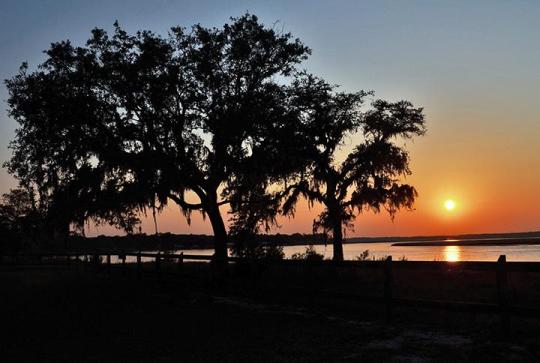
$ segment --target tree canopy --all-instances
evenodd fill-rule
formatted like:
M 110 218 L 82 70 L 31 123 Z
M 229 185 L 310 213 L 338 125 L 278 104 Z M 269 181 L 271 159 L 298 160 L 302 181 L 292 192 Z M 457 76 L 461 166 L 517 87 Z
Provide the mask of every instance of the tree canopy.
M 7 165 L 23 184 L 34 185 L 43 201 L 47 200 L 66 216 L 64 223 L 75 222 L 80 224 L 89 218 L 114 223 L 130 230 L 136 220 L 133 211 L 163 207 L 170 199 L 178 204 L 188 218 L 193 211 L 201 211 L 209 217 L 216 239 L 216 257 L 224 259 L 226 255 L 226 230 L 219 207 L 230 203 L 233 210 L 246 199 L 238 191 L 252 190 L 250 186 L 266 182 L 271 175 L 281 175 L 294 166 L 282 156 L 294 148 L 296 110 L 290 106 L 292 77 L 298 65 L 311 51 L 288 33 L 280 33 L 261 24 L 255 16 L 247 14 L 220 28 L 206 28 L 198 24 L 189 29 L 173 27 L 166 38 L 144 30 L 131 36 L 117 24 L 112 35 L 101 29 L 94 29 L 86 46 L 74 46 L 68 41 L 53 43 L 46 52 L 47 60 L 31 73 L 24 64 L 19 75 L 8 81 L 10 114 L 20 125 L 12 145 L 13 157 Z M 188 191 L 197 195 L 195 200 L 188 198 Z
M 209 28 L 198 25 L 189 28 L 173 27 L 165 37 L 146 30 L 129 34 L 116 22 L 111 34 L 102 29 L 94 29 L 85 46 L 75 46 L 69 41 L 54 42 L 46 52 L 46 60 L 33 71 L 24 63 L 18 75 L 6 81 L 10 115 L 20 124 L 11 146 L 14 155 L 5 165 L 18 179 L 22 189 L 30 191 L 52 234 L 67 234 L 71 224 L 81 228 L 87 220 L 115 225 L 131 233 L 139 222 L 139 213 L 151 209 L 154 214 L 172 201 L 179 206 L 189 221 L 192 212 L 197 211 L 208 217 L 214 231 L 216 260 L 224 262 L 227 255 L 227 232 L 220 206 L 228 205 L 231 212 L 231 231 L 239 241 L 249 239 L 263 225 L 268 228 L 279 212 L 291 214 L 300 195 L 325 206 L 325 210 L 314 223 L 314 227 L 332 234 L 336 259 L 342 259 L 342 227 L 351 225 L 356 213 L 369 208 L 377 211 L 384 206 L 392 215 L 400 208 L 412 208 L 417 193 L 413 186 L 399 183 L 399 178 L 410 173 L 408 152 L 395 141 L 425 133 L 422 110 L 405 101 L 391 102 L 376 100 L 367 111 L 363 102 L 372 92 L 337 92 L 336 88 L 298 68 L 311 52 L 301 41 L 260 23 L 255 15 L 246 14 L 219 28 Z M 342 161 L 337 157 L 347 137 L 355 141 L 355 147 Z
M 2 238 L 2 243 L 0 246 L 0 251 L 8 251 L 12 252 L 23 249 L 34 248 L 43 239 L 41 235 L 43 220 L 43 212 L 36 203 L 34 194 L 31 190 L 20 188 L 13 189 L 8 193 L 3 194 L 0 200 L 0 235 Z
M 408 151 L 397 143 L 398 138 L 406 139 L 425 133 L 424 119 L 422 108 L 414 108 L 409 101 L 390 102 L 376 99 L 366 111 L 362 109 L 365 98 L 372 95 L 371 91 L 354 93 L 336 92 L 335 88 L 320 79 L 311 76 L 303 79 L 298 88 L 301 92 L 298 98 L 303 107 L 303 134 L 306 139 L 305 144 L 311 146 L 310 157 L 311 162 L 302 175 L 297 175 L 288 188 L 289 192 L 282 210 L 286 214 L 294 213 L 295 205 L 301 195 L 313 203 L 321 203 L 325 208 L 314 222 L 314 231 L 321 230 L 332 235 L 335 260 L 343 260 L 343 228 L 352 227 L 356 214 L 368 209 L 378 212 L 384 207 L 392 216 L 401 208 L 412 209 L 417 193 L 415 188 L 407 184 L 400 183 L 399 178 L 410 174 Z M 344 158 L 339 159 L 346 141 L 352 142 L 354 147 Z

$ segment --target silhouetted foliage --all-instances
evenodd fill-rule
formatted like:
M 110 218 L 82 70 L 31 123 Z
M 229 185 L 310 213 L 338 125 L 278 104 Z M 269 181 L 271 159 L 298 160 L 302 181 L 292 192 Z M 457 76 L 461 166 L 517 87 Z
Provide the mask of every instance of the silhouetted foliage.
M 308 245 L 303 253 L 299 252 L 298 253 L 294 253 L 291 257 L 292 260 L 296 260 L 315 261 L 321 261 L 324 259 L 324 255 L 318 253 L 314 247 L 313 245 Z
M 60 225 L 67 226 L 72 223 L 82 226 L 87 219 L 114 224 L 131 233 L 138 220 L 136 214 L 149 208 L 160 211 L 170 199 L 179 205 L 188 219 L 193 211 L 199 211 L 210 218 L 215 237 L 216 257 L 223 261 L 226 255 L 227 233 L 219 207 L 229 203 L 234 214 L 275 176 L 283 176 L 295 165 L 283 155 L 294 155 L 297 112 L 290 106 L 292 78 L 296 66 L 311 52 L 300 41 L 262 25 L 255 16 L 247 14 L 218 29 L 194 25 L 190 31 L 180 27 L 172 28 L 165 38 L 148 31 L 141 31 L 131 36 L 117 24 L 112 35 L 101 29 L 94 29 L 85 47 L 75 47 L 68 41 L 53 43 L 46 53 L 48 59 L 30 74 L 26 65 L 22 66 L 19 75 L 8 81 L 10 114 L 20 125 L 12 145 L 13 157 L 7 165 L 23 184 L 35 186 L 41 200 L 46 201 Z M 265 205 L 259 215 L 250 218 L 272 220 L 276 210 Z M 238 215 L 236 221 L 245 221 L 244 216 Z
M 0 234 L 3 242 L 0 248 L 1 251 L 10 251 L 11 252 L 35 248 L 39 241 L 42 240 L 45 224 L 44 215 L 42 211 L 38 209 L 32 191 L 20 188 L 12 190 L 8 193 L 3 194 L 0 203 Z
M 178 204 L 189 221 L 192 211 L 199 211 L 210 219 L 215 239 L 215 257 L 221 264 L 226 259 L 228 237 L 220 206 L 229 205 L 232 212 L 230 233 L 237 242 L 236 254 L 241 255 L 259 254 L 255 236 L 263 229 L 267 232 L 279 213 L 292 214 L 299 196 L 304 196 L 312 203 L 323 203 L 325 210 L 314 223 L 314 230 L 332 234 L 335 259 L 343 259 L 343 226 L 350 227 L 356 213 L 369 209 L 377 211 L 383 206 L 392 216 L 400 207 L 412 208 L 416 193 L 414 187 L 399 183 L 399 177 L 409 174 L 407 151 L 395 140 L 425 133 L 422 110 L 405 101 L 393 103 L 377 100 L 367 112 L 360 110 L 368 92 L 336 92 L 334 87 L 315 77 L 298 71 L 297 66 L 311 53 L 308 48 L 288 33 L 280 33 L 261 24 L 255 16 L 247 14 L 220 28 L 206 28 L 198 24 L 189 29 L 173 27 L 166 38 L 145 30 L 130 35 L 115 22 L 113 34 L 96 28 L 85 46 L 74 46 L 68 41 L 53 43 L 46 53 L 47 59 L 32 73 L 24 63 L 18 75 L 7 81 L 10 114 L 20 125 L 11 146 L 13 156 L 6 166 L 18 179 L 22 188 L 35 191 L 35 201 L 53 236 L 68 236 L 71 224 L 83 231 L 84 222 L 110 223 L 131 234 L 139 221 L 139 213 L 158 212 L 171 200 Z M 337 157 L 347 137 L 363 138 L 343 161 Z
M 314 231 L 320 230 L 331 233 L 335 260 L 343 260 L 343 228 L 351 227 L 357 213 L 370 209 L 378 213 L 382 207 L 393 216 L 401 208 L 412 208 L 417 193 L 413 186 L 399 183 L 399 178 L 410 174 L 409 165 L 409 156 L 405 148 L 396 143 L 399 138 L 408 139 L 415 135 L 424 135 L 424 118 L 421 108 L 414 108 L 410 102 L 402 101 L 393 103 L 381 100 L 374 101 L 370 110 L 362 111 L 363 99 L 371 93 L 362 92 L 352 93 L 336 92 L 333 87 L 312 75 L 297 80 L 298 102 L 305 107 L 303 114 L 305 144 L 311 146 L 311 165 L 287 187 L 289 193 L 283 207 L 284 214 L 294 213 L 294 209 L 299 197 L 304 196 L 312 203 L 320 203 L 326 208 L 314 222 Z M 347 140 L 351 140 L 356 145 L 342 161 L 339 156 Z
M 245 258 L 250 259 L 258 259 L 279 260 L 283 259 L 285 256 L 283 249 L 283 246 L 275 244 L 263 243 L 253 239 L 245 242 L 250 244 L 244 244 L 234 243 L 232 248 L 232 252 L 233 256 Z
M 369 250 L 366 249 L 357 256 L 355 256 L 355 260 L 358 261 L 364 261 L 368 260 L 370 255 Z

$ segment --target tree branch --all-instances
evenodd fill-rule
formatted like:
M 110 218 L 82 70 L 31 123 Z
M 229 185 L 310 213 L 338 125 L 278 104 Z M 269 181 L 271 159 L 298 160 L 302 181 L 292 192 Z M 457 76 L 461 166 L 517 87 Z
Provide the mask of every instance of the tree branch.
M 169 194 L 169 198 L 171 199 L 179 205 L 182 209 L 187 210 L 198 210 L 203 209 L 203 204 L 201 203 L 195 204 L 186 202 L 183 198 L 173 194 Z

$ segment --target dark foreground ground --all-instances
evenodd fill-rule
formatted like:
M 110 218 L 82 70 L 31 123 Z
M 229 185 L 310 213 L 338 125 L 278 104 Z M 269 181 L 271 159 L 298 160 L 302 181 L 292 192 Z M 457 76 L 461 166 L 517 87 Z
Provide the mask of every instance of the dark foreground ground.
M 397 308 L 391 325 L 384 322 L 383 310 L 376 306 L 359 302 L 326 300 L 313 289 L 308 293 L 291 293 L 293 285 L 318 286 L 320 277 L 312 273 L 301 277 L 297 274 L 273 275 L 256 279 L 238 278 L 232 273 L 230 279 L 215 286 L 205 265 L 187 264 L 182 273 L 157 279 L 157 275 L 149 273 L 139 279 L 132 269 L 123 274 L 118 267 L 110 275 L 104 270 L 97 271 L 79 266 L 64 266 L 0 267 L 0 282 L 2 289 L 0 300 L 0 360 L 6 362 L 240 362 L 540 362 L 540 321 L 535 319 L 512 319 L 512 334 L 510 338 L 501 337 L 498 316 Z M 348 287 L 363 290 L 375 288 L 369 284 L 376 277 L 370 277 Z M 479 285 L 488 288 L 489 283 L 480 281 Z M 351 284 L 346 278 L 341 278 L 342 284 Z M 448 285 L 455 278 L 441 282 Z

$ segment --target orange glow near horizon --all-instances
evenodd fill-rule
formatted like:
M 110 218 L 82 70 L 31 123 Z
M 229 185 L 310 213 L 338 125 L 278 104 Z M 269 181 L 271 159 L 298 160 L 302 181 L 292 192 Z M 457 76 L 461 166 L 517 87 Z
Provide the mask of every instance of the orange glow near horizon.
M 461 234 L 540 231 L 540 112 L 538 106 L 540 91 L 540 49 L 535 46 L 540 32 L 540 2 L 491 1 L 488 8 L 484 2 L 449 1 L 443 6 L 430 1 L 404 7 L 400 1 L 349 1 L 337 7 L 330 1 L 295 2 L 260 2 L 250 2 L 249 10 L 271 29 L 277 20 L 279 26 L 313 50 L 312 56 L 297 67 L 337 85 L 340 92 L 374 91 L 376 95 L 366 97 L 365 109 L 376 98 L 390 101 L 407 100 L 424 110 L 427 133 L 423 136 L 397 142 L 409 151 L 411 175 L 400 180 L 415 187 L 419 194 L 412 211 L 401 210 L 391 219 L 386 212 L 365 212 L 356 218 L 353 230 L 346 230 L 346 237 L 367 236 L 452 236 Z M 158 7 L 151 1 L 137 1 L 127 10 L 121 1 L 108 1 L 106 7 L 97 2 L 86 2 L 84 6 L 27 6 L 25 1 L 11 1 L 1 9 L 8 15 L 0 23 L 8 40 L 20 38 L 18 28 L 24 24 L 24 41 L 0 41 L 0 53 L 4 56 L 0 65 L 1 79 L 14 77 L 21 60 L 28 60 L 31 70 L 44 60 L 41 52 L 51 40 L 72 39 L 74 46 L 83 45 L 94 26 L 104 26 L 111 32 L 111 14 L 123 14 L 121 24 L 130 30 L 147 29 L 165 37 L 171 26 L 198 24 L 220 28 L 231 17 L 246 12 L 245 1 L 232 0 L 218 5 L 200 1 L 187 6 L 182 1 L 162 1 Z M 209 220 L 194 212 L 189 226 L 176 204 L 170 203 L 158 217 L 159 232 L 186 234 L 213 234 Z M 281 217 L 271 233 L 311 233 L 314 220 L 323 208 L 318 204 L 311 208 L 303 201 L 297 206 L 295 218 Z M 17 121 L 9 115 L 6 88 L 0 86 L 0 160 L 7 161 L 12 156 L 7 144 L 16 137 Z M 17 182 L 5 168 L 0 168 L 0 195 L 16 187 Z M 92 225 L 87 228 L 88 237 L 101 234 L 120 235 L 125 233 L 108 226 L 96 227 Z M 347 152 L 363 141 L 353 135 L 344 140 L 344 150 L 335 159 L 343 160 Z M 151 214 L 143 219 L 142 231 L 149 234 L 155 233 Z M 50 27 L 47 20 L 59 17 L 72 19 Z M 443 206 L 449 198 L 456 203 L 451 211 Z M 223 219 L 228 221 L 227 207 L 222 207 Z M 286 81 L 279 76 L 277 82 Z
M 428 134 L 406 146 L 410 152 L 412 174 L 401 181 L 415 187 L 419 194 L 412 211 L 402 210 L 396 214 L 393 222 L 385 211 L 378 214 L 366 212 L 358 216 L 354 224 L 354 230 L 346 230 L 346 237 L 443 235 L 448 236 L 463 234 L 512 232 L 540 230 L 540 193 L 536 192 L 540 179 L 540 154 L 533 150 L 540 132 L 525 128 L 514 130 L 514 137 L 510 138 L 505 134 L 491 134 L 486 129 L 476 130 L 476 126 L 469 126 L 469 134 L 442 114 L 427 114 Z M 171 203 L 158 218 L 159 231 L 186 234 L 213 234 L 210 223 L 195 212 L 192 217 L 192 225 L 188 226 L 178 207 Z M 279 227 L 273 228 L 270 233 L 312 233 L 313 221 L 322 210 L 320 204 L 309 208 L 307 201 L 302 201 L 297 205 L 295 218 L 283 217 L 278 218 Z M 108 234 L 124 234 L 110 227 L 90 228 L 87 235 Z M 153 221 L 149 218 L 143 221 L 142 231 L 149 234 L 154 233 Z M 455 208 L 450 211 L 443 206 L 448 199 L 454 200 Z M 225 222 L 230 218 L 226 207 L 221 207 Z M 471 133 L 479 133 L 483 136 L 469 139 Z M 455 131 L 445 125 L 454 125 Z M 349 143 L 354 145 L 354 138 Z M 450 133 L 455 137 L 449 138 Z

